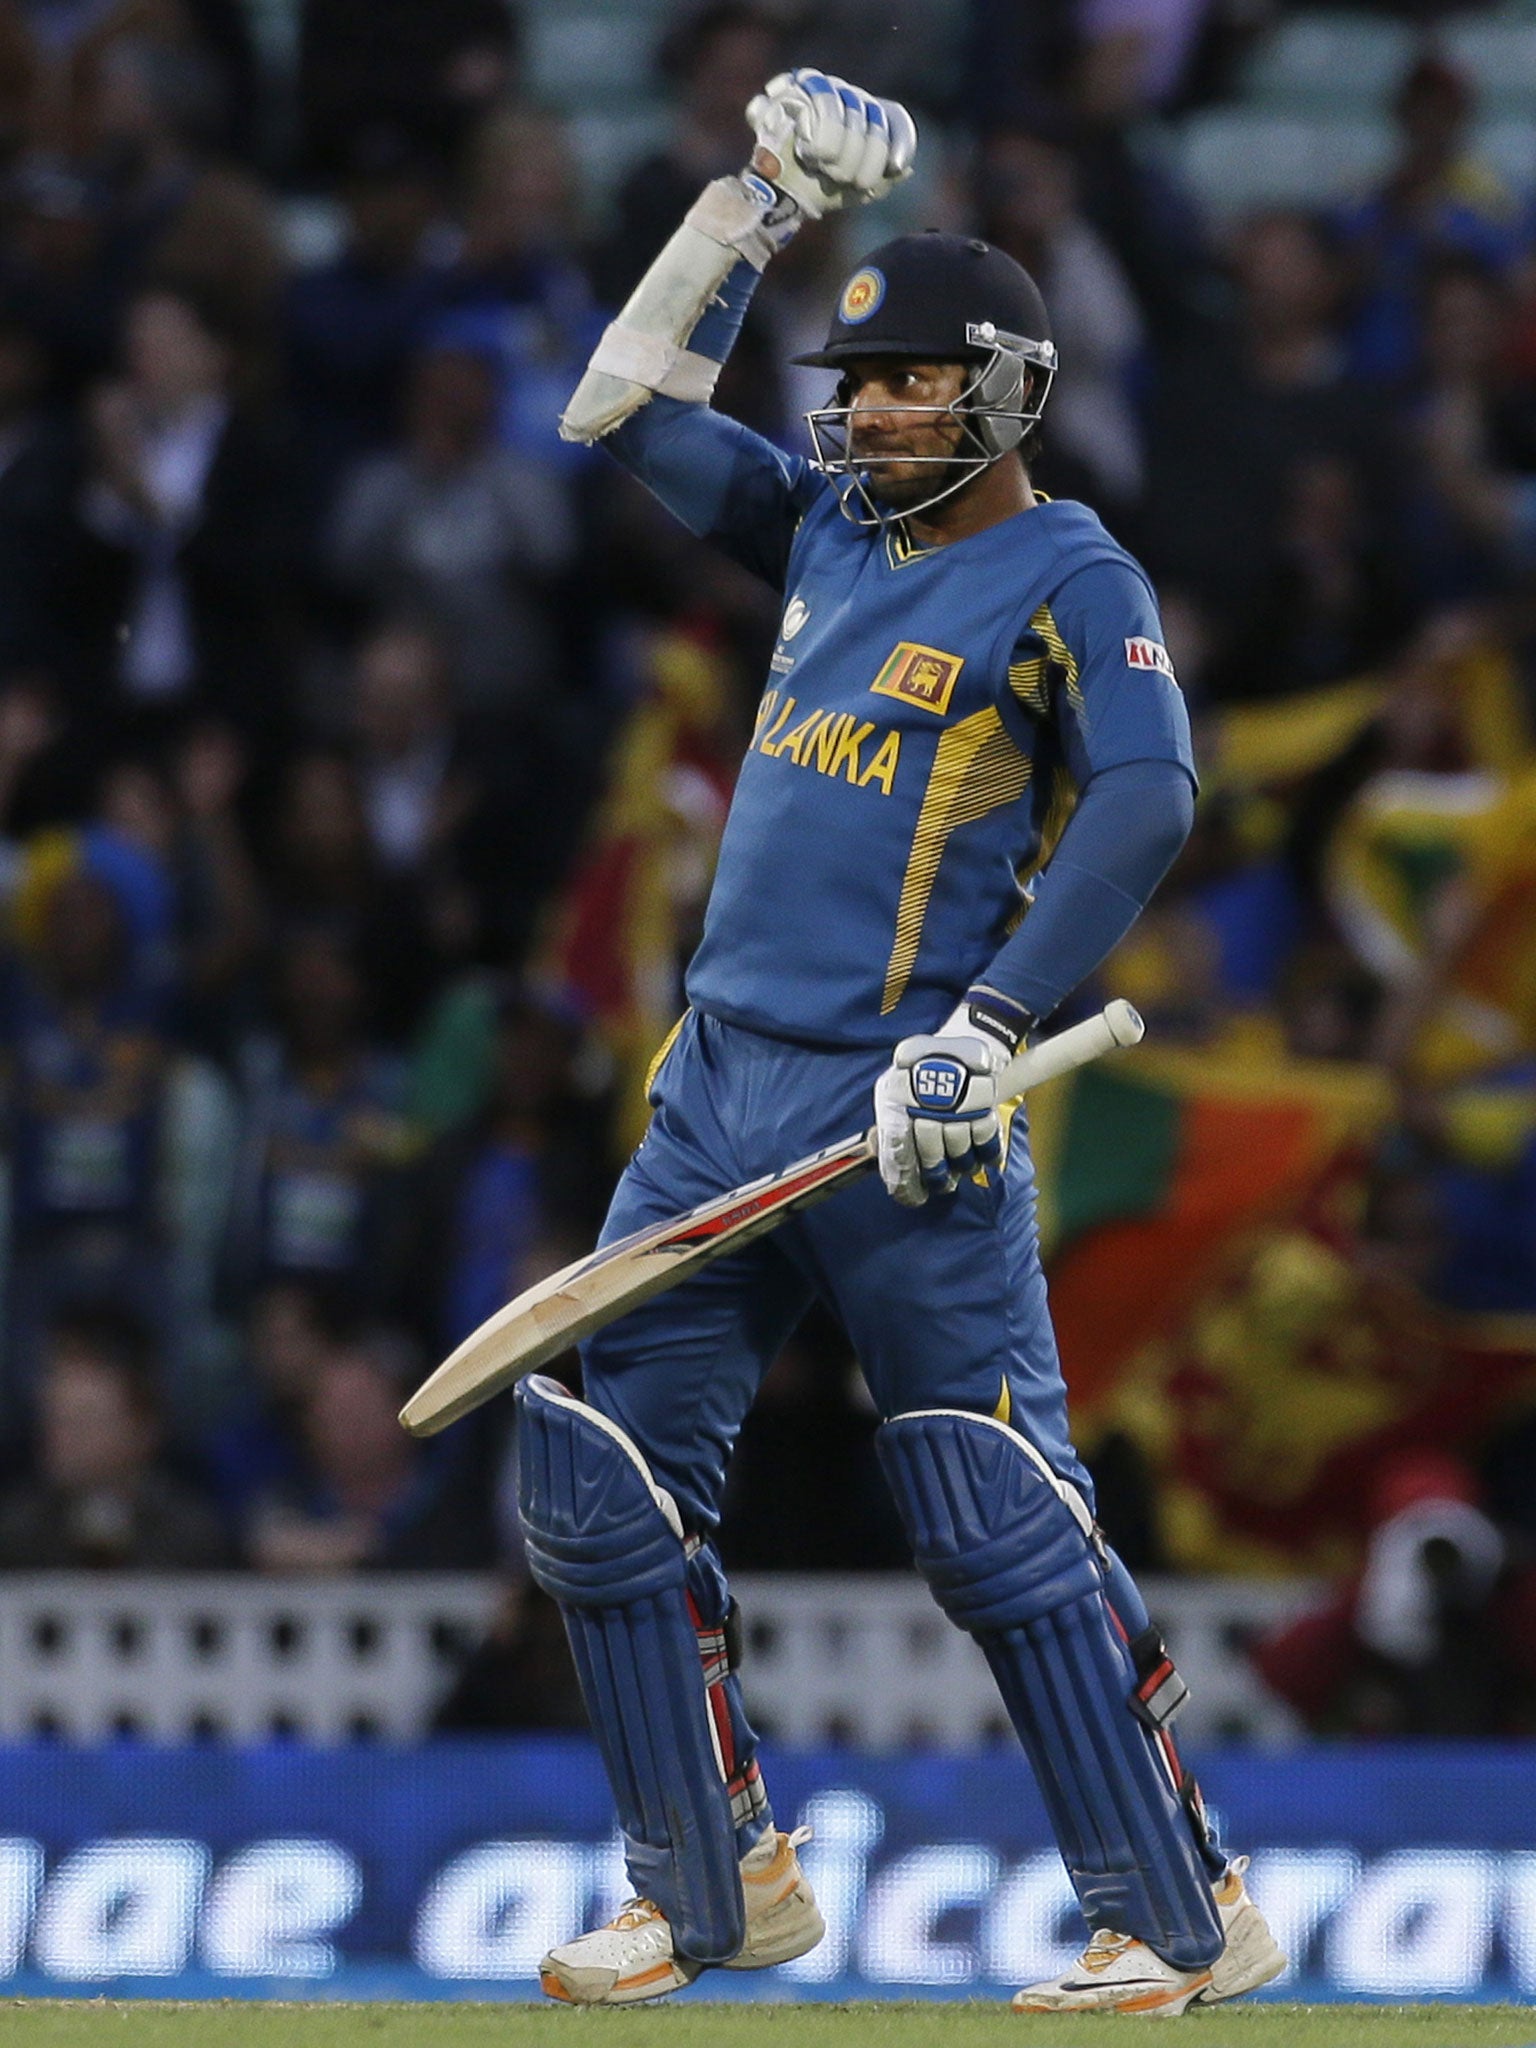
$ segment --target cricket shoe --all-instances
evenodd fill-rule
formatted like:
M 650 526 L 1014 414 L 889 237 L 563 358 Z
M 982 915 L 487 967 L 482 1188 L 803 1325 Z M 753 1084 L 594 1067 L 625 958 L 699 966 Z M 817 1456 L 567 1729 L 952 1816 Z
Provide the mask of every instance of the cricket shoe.
M 1212 1985 L 1212 1967 L 1183 1970 L 1164 1961 L 1146 1944 L 1130 1936 L 1102 1928 L 1094 1933 L 1085 1951 L 1061 1977 L 1023 1988 L 1012 1999 L 1013 2010 L 1024 2012 L 1116 2012 L 1152 2017 L 1176 2017 Z
M 540 1965 L 540 1987 L 552 2000 L 579 2004 L 623 2004 L 658 1998 L 693 1981 L 704 1966 L 674 1952 L 670 1923 L 652 1900 L 631 1899 L 611 1923 L 550 1950 Z M 802 1827 L 792 1834 L 770 1831 L 741 1861 L 746 1934 L 741 1951 L 724 1966 L 736 1970 L 768 1967 L 800 1956 L 820 1942 L 826 1928 L 796 1853 L 810 1832 Z
M 1211 1968 L 1211 1984 L 1198 1995 L 1197 2003 L 1212 2004 L 1245 1994 L 1273 1980 L 1285 1969 L 1288 1959 L 1247 1890 L 1243 1879 L 1250 1860 L 1246 1855 L 1234 1859 L 1213 1890 L 1226 1941 L 1223 1951 Z

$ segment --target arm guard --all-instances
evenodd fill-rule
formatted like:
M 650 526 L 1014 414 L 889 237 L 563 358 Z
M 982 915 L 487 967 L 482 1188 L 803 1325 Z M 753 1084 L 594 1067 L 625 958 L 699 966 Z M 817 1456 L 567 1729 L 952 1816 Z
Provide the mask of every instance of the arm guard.
M 735 269 L 744 262 L 758 273 L 799 227 L 800 211 L 771 185 L 747 173 L 715 180 L 702 193 L 600 341 L 560 421 L 560 434 L 569 441 L 591 442 L 605 435 L 657 393 L 704 404 L 711 398 L 722 360 L 687 347 L 699 322 Z

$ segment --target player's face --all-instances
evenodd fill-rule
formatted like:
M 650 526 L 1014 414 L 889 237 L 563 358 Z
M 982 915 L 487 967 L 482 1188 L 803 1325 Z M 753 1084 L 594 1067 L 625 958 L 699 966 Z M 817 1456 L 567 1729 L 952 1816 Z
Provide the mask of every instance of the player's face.
M 935 469 L 931 458 L 956 455 L 965 430 L 960 419 L 946 412 L 926 409 L 948 407 L 957 400 L 973 370 L 961 363 L 927 363 L 898 358 L 874 358 L 851 365 L 847 373 L 852 389 L 848 451 L 868 476 L 870 485 L 886 503 L 895 507 L 930 495 L 935 487 Z

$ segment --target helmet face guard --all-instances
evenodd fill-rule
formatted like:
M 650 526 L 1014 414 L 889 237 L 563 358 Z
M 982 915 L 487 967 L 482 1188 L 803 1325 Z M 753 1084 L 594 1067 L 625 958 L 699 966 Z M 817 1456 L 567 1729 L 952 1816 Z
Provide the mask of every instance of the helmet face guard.
M 842 514 L 858 527 L 880 530 L 908 516 L 920 514 L 947 500 L 1006 455 L 1018 449 L 1030 429 L 1040 421 L 1055 376 L 1057 360 L 1054 344 L 1004 332 L 988 321 L 966 325 L 966 343 L 977 351 L 971 376 L 953 400 L 943 405 L 892 405 L 889 410 L 954 420 L 961 430 L 955 449 L 939 455 L 900 455 L 891 459 L 935 470 L 935 489 L 925 497 L 899 507 L 885 506 L 853 447 L 855 404 L 840 401 L 804 414 L 813 444 L 812 469 L 832 481 Z M 893 353 L 872 341 L 869 356 Z

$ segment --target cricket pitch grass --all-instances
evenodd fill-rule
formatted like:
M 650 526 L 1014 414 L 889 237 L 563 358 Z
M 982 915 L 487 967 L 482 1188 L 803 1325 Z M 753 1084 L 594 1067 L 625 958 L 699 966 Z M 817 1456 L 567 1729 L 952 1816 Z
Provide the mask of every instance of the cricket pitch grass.
M 994 2004 L 737 2005 L 696 2002 L 642 2009 L 554 2010 L 502 2004 L 162 2003 L 102 2000 L 0 2000 L 0 2042 L 7 2048 L 280 2048 L 569 2048 L 994 2048 L 1126 2048 L 1142 2037 L 1134 2020 L 1114 2016 L 1020 2016 Z M 1484 2048 L 1536 2048 L 1536 2006 L 1370 2006 L 1273 2004 L 1194 2012 L 1152 2040 L 1192 2048 Z

